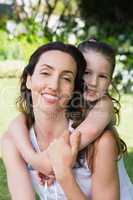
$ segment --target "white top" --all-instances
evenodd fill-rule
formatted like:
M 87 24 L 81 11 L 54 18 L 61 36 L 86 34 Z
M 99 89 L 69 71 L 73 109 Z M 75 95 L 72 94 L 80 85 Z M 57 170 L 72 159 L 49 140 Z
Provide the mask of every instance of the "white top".
M 41 200 L 67 200 L 66 196 L 63 191 L 61 187 L 57 181 L 55 180 L 53 184 L 50 186 L 48 188 L 46 183 L 45 186 L 41 185 L 36 178 L 36 171 L 33 169 L 29 167 L 28 167 L 31 177 L 33 186 L 35 190 L 38 194 Z M 124 164 L 123 159 L 122 159 L 118 161 L 118 167 L 120 183 L 120 200 L 133 200 L 133 186 L 127 174 Z M 81 189 L 88 198 L 89 200 L 93 199 L 91 197 L 91 172 L 87 165 L 86 161 L 83 166 L 83 167 L 74 168 L 73 170 L 75 177 L 75 178 Z M 30 138 L 33 148 L 37 150 L 38 151 L 40 151 L 39 146 L 37 142 L 36 136 L 33 128 L 31 128 L 30 131 Z M 69 127 L 69 131 L 71 129 L 73 128 Z

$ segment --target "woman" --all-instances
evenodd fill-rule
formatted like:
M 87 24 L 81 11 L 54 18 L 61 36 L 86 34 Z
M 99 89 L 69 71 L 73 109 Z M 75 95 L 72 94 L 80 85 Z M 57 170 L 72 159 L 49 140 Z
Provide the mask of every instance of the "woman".
M 69 140 L 69 136 L 67 133 L 61 137 L 57 140 L 52 140 L 59 137 L 61 134 L 59 135 L 60 129 L 55 126 L 60 125 L 58 120 L 53 121 L 53 116 L 58 118 L 61 124 L 65 122 L 66 122 L 66 117 L 62 117 L 62 114 L 66 113 L 66 105 L 65 101 L 69 99 L 68 98 L 72 91 L 69 87 L 69 96 L 67 92 L 66 83 L 63 85 L 64 82 L 58 82 L 60 80 L 59 78 L 57 82 L 57 69 L 62 81 L 61 71 L 56 66 L 54 74 L 49 68 L 39 73 L 45 74 L 45 81 L 48 80 L 48 84 L 46 88 L 50 88 L 50 91 L 39 89 L 45 87 L 41 87 L 42 83 L 40 79 L 36 70 L 38 66 L 43 65 L 47 61 L 51 62 L 54 57 L 54 64 L 62 60 L 65 61 L 65 59 L 62 54 L 59 58 L 59 54 L 47 54 L 45 54 L 49 52 L 44 52 L 45 57 L 42 61 L 42 55 L 35 66 L 34 62 L 30 62 L 36 67 L 32 76 L 27 76 L 23 77 L 22 81 L 26 81 L 26 85 L 28 89 L 32 92 L 33 109 L 35 118 L 32 116 L 28 118 L 30 122 L 35 119 L 34 129 L 31 129 L 30 135 L 33 146 L 37 151 L 44 149 L 49 145 L 48 150 L 48 154 L 52 163 L 56 179 L 56 180 L 52 186 L 50 186 L 49 190 L 38 184 L 36 179 L 34 175 L 35 171 L 30 170 L 34 185 L 39 194 L 42 199 L 50 199 L 54 198 L 65 199 L 66 197 L 69 199 L 105 199 L 119 199 L 119 187 L 117 171 L 117 161 L 118 151 L 117 147 L 116 142 L 112 134 L 111 130 L 105 131 L 106 134 L 102 135 L 102 137 L 95 142 L 94 146 L 96 150 L 93 156 L 93 166 L 91 172 L 87 167 L 87 162 L 90 166 L 91 149 L 87 149 L 87 154 L 84 153 L 82 158 L 80 158 L 81 163 L 83 160 L 83 165 L 72 170 L 72 166 L 74 161 L 77 154 L 77 148 L 79 143 L 79 139 L 78 135 L 75 135 L 74 143 L 70 145 Z M 58 92 L 65 88 L 65 93 L 58 98 L 58 96 L 55 92 L 55 87 Z M 48 128 L 52 126 L 55 131 L 57 129 L 58 134 L 54 136 Z M 7 167 L 7 172 L 9 173 L 11 171 L 8 167 L 9 166 L 8 159 L 6 159 L 7 155 L 5 155 L 5 163 Z M 23 187 L 25 187 L 25 183 L 29 184 L 26 189 L 30 186 L 30 182 L 27 181 L 22 183 Z M 17 195 L 11 188 L 11 193 L 14 194 L 14 200 Z M 68 123 L 65 125 L 63 124 L 63 129 L 67 129 Z M 92 92 L 88 93 L 88 97 L 93 97 Z M 45 100 L 42 105 L 42 95 Z M 43 134 L 43 130 L 46 130 L 47 134 Z M 10 142 L 7 138 L 7 143 L 11 146 Z M 30 195 L 33 195 L 31 187 Z M 11 148 L 16 148 L 13 144 Z M 34 197 L 29 196 L 28 200 L 29 199 Z M 64 75 L 64 71 L 69 71 L 64 69 L 63 73 Z M 57 87 L 59 83 L 61 87 Z M 67 180 L 69 181 L 69 185 L 67 184 Z M 40 90 L 41 95 L 38 94 Z M 65 194 L 63 193 L 62 189 L 64 190 Z M 106 165 L 103 164 L 107 161 Z M 70 82 L 70 77 L 68 78 Z M 65 100 L 63 104 L 63 99 Z M 43 105 L 45 105 L 43 110 Z M 34 54 L 33 59 L 35 55 L 37 54 Z M 64 63 L 61 64 L 64 66 Z M 32 59 L 29 61 L 33 61 Z M 36 134 L 34 132 L 35 129 Z M 26 177 L 27 175 L 25 171 Z M 29 191 L 28 189 L 27 195 Z M 74 84 L 74 78 L 73 81 Z M 72 81 L 71 84 L 72 87 Z M 21 190 L 22 193 L 22 187 Z

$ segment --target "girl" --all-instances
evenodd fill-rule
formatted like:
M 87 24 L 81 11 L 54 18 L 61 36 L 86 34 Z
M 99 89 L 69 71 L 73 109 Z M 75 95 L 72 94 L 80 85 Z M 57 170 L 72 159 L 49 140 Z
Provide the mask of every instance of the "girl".
M 86 89 L 84 93 L 84 98 L 88 101 L 93 103 L 96 99 L 97 99 L 96 95 L 97 96 L 101 95 L 105 90 L 106 95 L 111 99 L 114 104 L 114 106 L 116 117 L 117 118 L 119 124 L 119 117 L 120 103 L 111 96 L 111 92 L 109 95 L 109 87 L 106 87 L 107 85 L 109 86 L 107 80 L 110 80 L 110 85 L 112 85 L 111 91 L 112 90 L 112 94 L 114 93 L 113 92 L 117 92 L 119 96 L 119 94 L 114 85 L 113 80 L 112 78 L 115 67 L 115 53 L 111 46 L 107 45 L 106 43 L 98 42 L 94 40 L 89 40 L 91 41 L 87 41 L 80 43 L 79 48 L 83 54 L 87 62 L 87 68 L 85 72 L 84 78 L 86 85 Z M 104 134 L 102 135 L 92 143 L 89 146 L 90 157 L 89 158 L 89 165 L 91 169 L 92 173 L 92 177 L 93 177 L 96 172 L 96 168 L 99 168 L 100 162 L 100 160 L 97 160 L 98 156 L 97 154 L 101 152 L 101 150 L 104 150 L 104 146 L 105 144 L 105 152 L 107 149 L 106 145 L 108 145 L 111 141 L 113 136 L 117 145 L 117 156 L 118 154 L 120 159 L 121 158 L 118 162 L 119 183 L 120 185 L 120 200 L 131 200 L 133 197 L 133 186 L 127 174 L 122 157 L 122 154 L 127 151 L 127 148 L 125 143 L 120 139 L 116 130 L 112 125 L 110 122 L 106 128 L 105 128 L 104 132 L 109 134 Z M 105 169 L 104 168 L 105 163 L 101 161 L 101 167 L 103 167 L 103 170 L 101 168 L 101 172 Z M 102 146 L 103 143 L 103 146 L 100 147 L 100 142 Z M 98 184 L 98 178 L 96 182 Z M 94 104 L 91 106 L 93 107 L 95 105 Z M 107 138 L 105 140 L 105 137 L 109 137 Z M 106 157 L 105 159 L 104 161 L 106 162 Z M 100 185 L 102 183 L 100 182 L 99 182 Z M 106 144 L 103 142 L 107 142 Z M 99 150 L 98 150 L 99 146 L 100 148 Z M 107 167 L 107 163 L 106 163 L 106 167 Z

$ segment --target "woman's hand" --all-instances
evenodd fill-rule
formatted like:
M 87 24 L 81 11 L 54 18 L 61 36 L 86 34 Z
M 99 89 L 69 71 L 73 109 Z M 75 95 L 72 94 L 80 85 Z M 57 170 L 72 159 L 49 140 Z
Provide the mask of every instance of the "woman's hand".
M 78 151 L 78 149 L 80 142 L 80 133 L 75 134 L 75 136 L 72 143 L 70 145 L 70 135 L 68 131 L 65 131 L 62 136 L 58 139 L 56 139 L 52 142 L 50 144 L 47 150 L 48 154 L 52 164 L 56 179 L 62 179 L 66 173 L 66 172 L 71 171 L 73 164 L 76 160 L 77 155 Z

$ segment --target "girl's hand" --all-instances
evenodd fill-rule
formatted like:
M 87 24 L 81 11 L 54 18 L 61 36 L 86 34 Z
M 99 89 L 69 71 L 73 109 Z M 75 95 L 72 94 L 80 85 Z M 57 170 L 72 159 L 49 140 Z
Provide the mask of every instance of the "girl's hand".
M 77 135 L 76 133 L 73 139 L 73 141 L 70 145 L 70 135 L 68 131 L 65 131 L 62 136 L 58 139 L 56 139 L 52 142 L 50 144 L 47 150 L 50 160 L 52 164 L 56 179 L 58 180 L 58 179 L 62 178 L 67 170 L 71 170 L 74 162 L 76 161 L 77 153 L 78 153 L 78 149 L 80 142 L 80 134 L 78 131 Z
M 37 181 L 40 183 L 38 184 L 45 185 L 45 182 L 47 182 L 47 185 L 50 186 L 52 185 L 55 179 L 55 175 L 53 174 L 49 174 L 48 176 L 43 174 L 44 173 L 38 172 L 37 171 L 36 178 L 37 176 Z
M 31 166 L 32 164 L 32 167 L 38 171 L 39 171 L 43 174 L 48 175 L 52 173 L 53 173 L 53 169 L 48 155 L 47 150 L 45 150 L 41 152 L 36 152 L 35 156 L 34 158 L 36 159 L 32 160 Z

